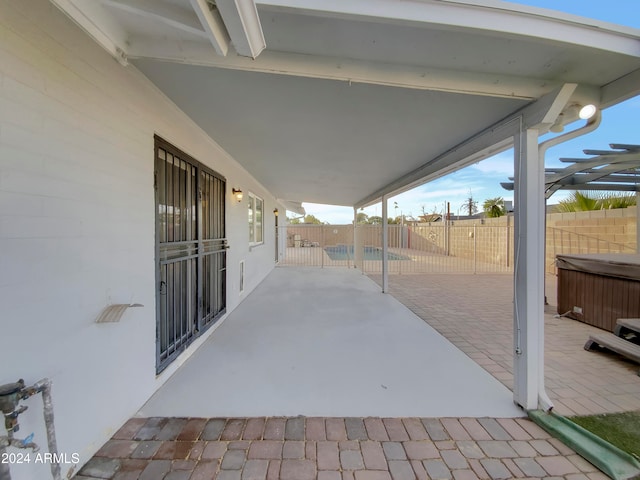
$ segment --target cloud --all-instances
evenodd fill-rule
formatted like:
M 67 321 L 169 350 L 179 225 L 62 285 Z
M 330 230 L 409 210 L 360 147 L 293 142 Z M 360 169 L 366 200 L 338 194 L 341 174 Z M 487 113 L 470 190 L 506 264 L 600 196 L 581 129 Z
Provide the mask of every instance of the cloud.
M 308 203 L 304 202 L 303 205 L 307 214 L 313 215 L 323 222 L 328 222 L 336 224 L 351 224 L 353 220 L 353 208 L 349 207 Z M 293 215 L 289 215 L 290 219 Z
M 467 168 L 471 171 L 478 172 L 485 174 L 489 174 L 502 175 L 506 177 L 513 175 L 514 167 L 514 163 L 513 152 L 510 150 L 484 160 Z

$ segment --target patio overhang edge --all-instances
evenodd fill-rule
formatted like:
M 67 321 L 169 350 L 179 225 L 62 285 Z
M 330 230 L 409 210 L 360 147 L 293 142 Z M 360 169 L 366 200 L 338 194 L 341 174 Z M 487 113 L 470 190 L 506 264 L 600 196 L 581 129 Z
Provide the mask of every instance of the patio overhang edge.
M 355 0 L 348 2 L 337 0 L 255 0 L 258 7 L 292 11 L 303 10 L 312 15 L 340 18 L 358 18 L 365 21 L 383 21 L 390 23 L 410 25 L 433 24 L 449 27 L 460 27 L 533 37 L 576 44 L 633 55 L 640 55 L 636 39 L 640 30 L 593 19 L 551 10 L 502 1 L 485 0 L 481 3 L 476 0 L 447 0 L 430 3 L 428 10 L 424 8 L 424 0 L 408 0 L 400 4 L 386 0 Z
M 280 199 L 277 199 L 277 202 L 281 205 L 288 211 L 301 215 L 305 215 L 306 213 L 305 208 L 300 204 L 303 202 Z

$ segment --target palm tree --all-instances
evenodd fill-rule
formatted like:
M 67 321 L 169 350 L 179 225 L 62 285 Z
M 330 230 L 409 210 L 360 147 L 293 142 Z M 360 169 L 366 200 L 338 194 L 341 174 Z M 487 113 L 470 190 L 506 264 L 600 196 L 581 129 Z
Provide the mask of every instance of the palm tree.
M 601 198 L 602 208 L 607 209 L 611 209 L 626 208 L 637 204 L 637 198 L 635 194 L 621 194 L 623 195 L 611 196 L 605 196 Z
M 625 208 L 636 204 L 636 199 L 634 194 L 606 194 L 593 196 L 576 190 L 568 199 L 558 201 L 557 210 L 561 212 L 567 212 L 586 211 L 606 209 Z
M 583 193 L 579 191 L 574 191 L 569 198 L 559 201 L 557 208 L 558 211 L 563 212 L 589 211 L 601 209 L 600 207 L 598 199 L 593 197 L 586 193 Z
M 486 199 L 483 205 L 483 209 L 486 217 L 492 218 L 496 218 L 505 215 L 504 199 L 501 197 Z
M 477 201 L 473 199 L 472 193 L 470 189 L 469 191 L 469 196 L 464 202 L 461 206 L 461 208 L 463 208 L 468 212 L 468 216 L 471 216 L 477 213 Z

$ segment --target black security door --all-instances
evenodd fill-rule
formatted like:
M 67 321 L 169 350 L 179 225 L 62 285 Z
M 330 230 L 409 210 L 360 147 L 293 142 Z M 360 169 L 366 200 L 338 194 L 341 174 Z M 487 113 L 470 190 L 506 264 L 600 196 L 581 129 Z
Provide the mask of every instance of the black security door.
M 157 372 L 161 371 L 202 332 L 224 313 L 226 306 L 226 269 L 225 206 L 225 179 L 158 137 L 155 137 L 156 247 L 157 269 Z

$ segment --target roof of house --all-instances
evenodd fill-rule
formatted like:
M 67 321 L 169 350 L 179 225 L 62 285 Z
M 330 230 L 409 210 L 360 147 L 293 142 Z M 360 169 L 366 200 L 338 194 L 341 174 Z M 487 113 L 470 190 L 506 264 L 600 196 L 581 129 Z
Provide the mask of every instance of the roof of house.
M 438 214 L 426 214 L 424 215 L 420 215 L 419 217 L 419 221 L 425 223 L 441 221 L 442 219 L 442 215 Z

